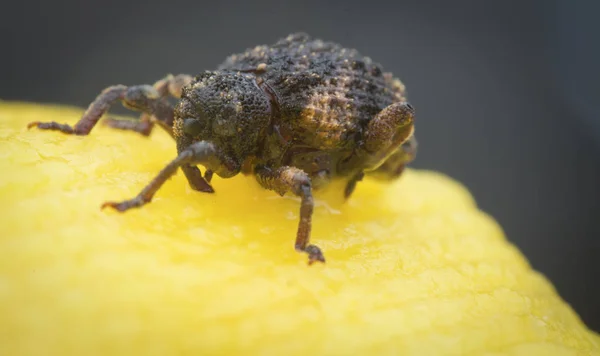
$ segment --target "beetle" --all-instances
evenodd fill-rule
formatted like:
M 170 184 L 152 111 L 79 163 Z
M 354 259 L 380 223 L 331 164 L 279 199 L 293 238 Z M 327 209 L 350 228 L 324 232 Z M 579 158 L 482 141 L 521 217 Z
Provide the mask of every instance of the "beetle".
M 406 99 L 404 84 L 390 73 L 384 72 L 381 65 L 353 49 L 346 48 L 336 43 L 315 39 L 304 33 L 294 33 L 269 46 L 262 45 L 228 57 L 216 70 L 206 71 L 194 77 L 185 74 L 169 75 L 152 85 L 110 86 L 101 92 L 74 126 L 52 122 L 32 122 L 27 126 L 45 130 L 54 130 L 73 135 L 88 135 L 103 115 L 117 102 L 132 110 L 142 112 L 139 121 L 123 121 L 107 118 L 106 123 L 114 128 L 135 131 L 147 136 L 157 124 L 176 140 L 177 156 L 160 171 L 134 198 L 119 202 L 109 201 L 101 205 L 121 212 L 147 204 L 163 184 L 181 168 L 192 189 L 206 193 L 214 193 L 210 178 L 215 174 L 225 179 L 241 174 L 254 176 L 260 185 L 281 195 L 290 193 L 301 198 L 299 223 L 296 235 L 295 249 L 308 255 L 309 264 L 326 261 L 321 249 L 310 242 L 313 207 L 313 191 L 323 188 L 335 180 L 345 182 L 344 197 L 348 199 L 364 175 L 390 181 L 399 177 L 407 164 L 415 158 L 417 145 L 414 133 L 415 110 Z M 178 99 L 175 105 L 170 102 L 169 98 Z M 203 175 L 197 165 L 206 168 Z

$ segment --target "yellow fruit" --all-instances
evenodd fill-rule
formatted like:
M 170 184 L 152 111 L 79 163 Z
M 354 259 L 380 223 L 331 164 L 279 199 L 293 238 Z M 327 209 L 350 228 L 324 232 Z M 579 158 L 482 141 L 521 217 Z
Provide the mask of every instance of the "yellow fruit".
M 99 126 L 87 138 L 25 128 L 29 120 L 75 122 L 83 110 L 30 104 L 0 102 L 0 217 L 0 355 L 234 355 L 443 355 L 488 354 L 543 355 L 600 354 L 600 338 L 585 327 L 545 278 L 533 270 L 506 238 L 494 220 L 478 210 L 470 194 L 459 184 L 434 172 L 410 170 L 397 182 L 388 186 L 370 181 L 361 182 L 348 204 L 330 204 L 318 199 L 314 217 L 313 241 L 322 248 L 329 262 L 308 267 L 306 256 L 293 251 L 299 206 L 296 198 L 282 198 L 257 186 L 252 178 L 214 179 L 215 195 L 192 192 L 181 173 L 168 182 L 148 206 L 123 213 L 99 209 L 102 201 L 132 198 L 175 154 L 174 141 L 158 130 L 148 138 Z

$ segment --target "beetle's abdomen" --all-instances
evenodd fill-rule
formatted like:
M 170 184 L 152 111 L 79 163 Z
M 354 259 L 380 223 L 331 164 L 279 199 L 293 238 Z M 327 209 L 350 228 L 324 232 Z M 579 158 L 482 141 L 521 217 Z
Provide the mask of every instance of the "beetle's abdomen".
M 345 150 L 353 148 L 367 124 L 380 110 L 395 102 L 404 100 L 404 85 L 388 73 L 384 73 L 381 66 L 367 57 L 363 56 L 356 50 L 343 47 L 335 43 L 312 39 L 308 35 L 300 33 L 291 35 L 270 46 L 258 46 L 241 53 L 230 56 L 218 69 L 247 71 L 263 78 L 276 93 L 281 110 L 282 119 L 288 122 L 294 133 L 294 140 L 315 148 L 330 150 Z

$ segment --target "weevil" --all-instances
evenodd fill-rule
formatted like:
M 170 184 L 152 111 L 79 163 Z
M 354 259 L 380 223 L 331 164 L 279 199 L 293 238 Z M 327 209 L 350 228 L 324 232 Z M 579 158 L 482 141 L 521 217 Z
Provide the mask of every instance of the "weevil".
M 185 74 L 169 75 L 152 85 L 110 86 L 101 92 L 74 126 L 52 122 L 32 122 L 27 126 L 45 130 L 54 130 L 73 135 L 87 135 L 112 105 L 119 102 L 127 108 L 141 113 L 139 121 L 125 121 L 106 118 L 106 123 L 115 128 L 149 135 L 155 126 L 160 126 L 176 140 L 177 156 L 169 163 L 132 199 L 118 202 L 110 201 L 101 205 L 121 212 L 147 204 L 164 183 L 181 168 L 192 189 L 200 192 L 214 193 L 211 181 L 213 173 L 225 179 L 241 174 L 254 176 L 263 188 L 274 191 L 282 196 L 288 193 L 300 197 L 300 214 L 294 249 L 308 255 L 309 264 L 326 261 L 321 249 L 310 242 L 313 208 L 313 192 L 326 186 L 335 180 L 344 182 L 345 189 L 341 193 L 347 200 L 365 175 L 376 179 L 393 180 L 399 177 L 407 164 L 415 158 L 417 145 L 414 133 L 415 110 L 406 99 L 404 85 L 390 73 L 383 71 L 382 66 L 354 49 L 346 48 L 336 43 L 313 38 L 304 33 L 294 33 L 270 45 L 262 45 L 228 57 L 216 69 L 193 76 Z M 204 175 L 197 166 L 204 166 Z

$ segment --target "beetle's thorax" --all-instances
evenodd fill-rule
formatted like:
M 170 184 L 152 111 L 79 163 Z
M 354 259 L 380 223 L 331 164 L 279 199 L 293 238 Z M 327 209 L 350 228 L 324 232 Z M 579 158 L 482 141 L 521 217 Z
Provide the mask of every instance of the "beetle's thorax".
M 272 111 L 271 97 L 259 86 L 254 75 L 229 71 L 207 71 L 195 78 L 182 92 L 182 97 L 175 110 L 174 134 L 182 147 L 201 140 L 212 142 L 222 150 L 240 163 L 248 157 L 256 154 L 265 132 L 271 121 Z

